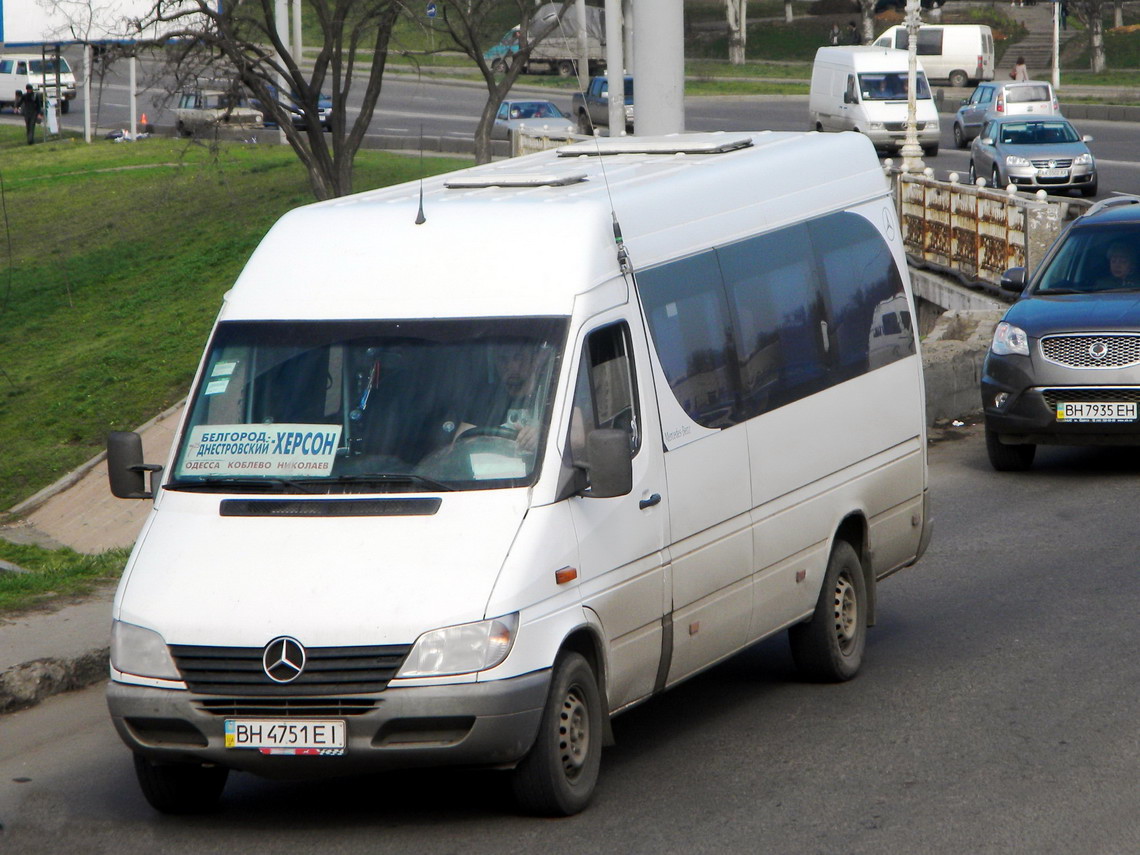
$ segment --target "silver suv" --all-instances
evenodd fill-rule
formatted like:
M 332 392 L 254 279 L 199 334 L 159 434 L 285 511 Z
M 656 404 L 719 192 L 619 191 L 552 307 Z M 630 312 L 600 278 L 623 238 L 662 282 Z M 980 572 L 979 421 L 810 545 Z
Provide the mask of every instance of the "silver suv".
M 972 139 L 978 136 L 987 118 L 996 118 L 1001 116 L 1029 114 L 1040 115 L 1060 115 L 1059 103 L 1051 84 L 1046 81 L 1018 81 L 994 82 L 981 83 L 967 99 L 963 99 L 955 117 L 953 128 L 954 141 L 958 148 L 965 148 Z

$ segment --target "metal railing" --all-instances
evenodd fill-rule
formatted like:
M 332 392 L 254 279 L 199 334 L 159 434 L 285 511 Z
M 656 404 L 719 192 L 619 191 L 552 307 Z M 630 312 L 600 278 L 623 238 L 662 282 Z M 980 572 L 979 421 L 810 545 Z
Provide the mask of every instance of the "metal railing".
M 1003 190 L 960 182 L 955 172 L 947 182 L 934 179 L 929 168 L 924 175 L 901 173 L 888 166 L 887 172 L 894 188 L 905 249 L 912 263 L 950 272 L 971 283 L 979 282 L 997 286 L 1002 274 L 1011 267 L 1023 266 L 1032 270 L 1039 264 L 1061 231 L 1064 222 L 1080 214 L 1090 203 L 1075 199 L 1048 196 L 1043 189 L 1032 196 L 1020 194 L 1011 186 Z

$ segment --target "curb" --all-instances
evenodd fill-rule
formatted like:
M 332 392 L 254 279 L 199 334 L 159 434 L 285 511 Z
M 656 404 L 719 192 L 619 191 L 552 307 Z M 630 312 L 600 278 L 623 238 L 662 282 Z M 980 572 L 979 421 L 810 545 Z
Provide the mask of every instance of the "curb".
M 75 657 L 38 659 L 15 666 L 0 674 L 0 714 L 26 709 L 53 695 L 86 687 L 107 678 L 109 668 L 109 647 L 92 649 Z

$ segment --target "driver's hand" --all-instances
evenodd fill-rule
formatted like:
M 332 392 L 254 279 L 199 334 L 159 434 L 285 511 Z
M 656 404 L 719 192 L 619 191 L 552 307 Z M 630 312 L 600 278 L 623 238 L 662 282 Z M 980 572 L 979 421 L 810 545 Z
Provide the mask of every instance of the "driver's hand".
M 519 427 L 517 436 L 515 440 L 519 448 L 525 451 L 532 452 L 536 449 L 537 445 L 538 433 L 533 425 L 524 425 Z

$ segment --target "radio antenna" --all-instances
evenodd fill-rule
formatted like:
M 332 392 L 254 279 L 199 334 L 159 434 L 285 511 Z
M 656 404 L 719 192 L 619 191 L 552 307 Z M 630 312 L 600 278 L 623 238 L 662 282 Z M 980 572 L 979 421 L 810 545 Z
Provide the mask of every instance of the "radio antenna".
M 423 196 L 423 125 L 421 121 L 420 127 L 419 150 L 420 171 L 419 182 L 419 206 L 415 222 L 416 225 L 422 225 L 427 221 L 424 213 Z

